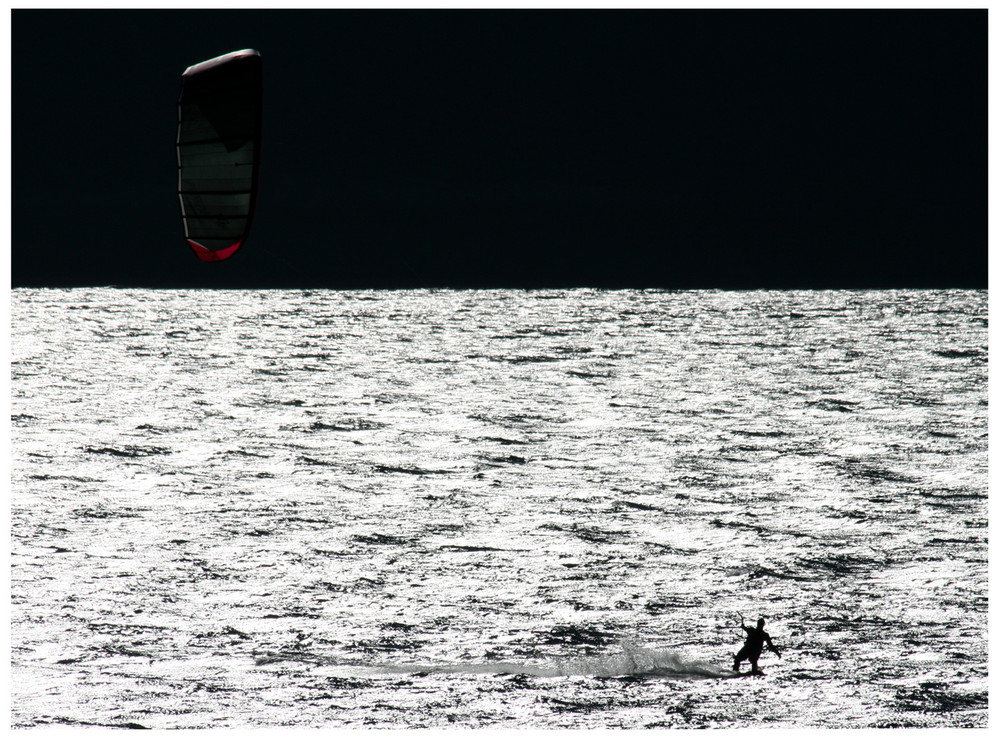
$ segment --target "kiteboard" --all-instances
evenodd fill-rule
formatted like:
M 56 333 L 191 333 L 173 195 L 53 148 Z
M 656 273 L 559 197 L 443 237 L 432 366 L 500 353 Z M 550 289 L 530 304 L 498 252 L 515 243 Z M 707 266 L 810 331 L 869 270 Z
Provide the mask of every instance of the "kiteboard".
M 744 678 L 755 677 L 763 677 L 765 672 L 759 671 L 755 672 L 751 671 L 743 672 L 735 671 L 730 674 L 722 676 L 722 679 Z

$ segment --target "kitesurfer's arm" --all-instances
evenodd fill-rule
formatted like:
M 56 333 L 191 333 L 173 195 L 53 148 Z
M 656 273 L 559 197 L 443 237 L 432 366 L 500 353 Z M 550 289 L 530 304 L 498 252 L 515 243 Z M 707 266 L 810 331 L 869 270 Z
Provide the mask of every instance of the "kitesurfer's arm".
M 780 652 L 774 645 L 771 640 L 769 636 L 765 636 L 766 642 L 769 650 L 776 654 L 780 659 L 781 655 Z

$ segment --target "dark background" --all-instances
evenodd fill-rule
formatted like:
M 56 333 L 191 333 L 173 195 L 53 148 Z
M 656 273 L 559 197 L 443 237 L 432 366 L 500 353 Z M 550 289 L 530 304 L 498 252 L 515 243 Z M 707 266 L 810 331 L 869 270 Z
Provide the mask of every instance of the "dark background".
M 109 285 L 223 287 L 580 286 L 689 288 L 824 287 L 987 287 L 987 12 L 974 11 L 381 11 L 13 10 L 12 15 L 12 281 L 14 286 Z M 202 264 L 185 244 L 176 196 L 176 103 L 182 70 L 196 62 L 245 47 L 258 48 L 263 58 L 265 107 L 262 181 L 255 223 L 246 247 L 225 263 Z

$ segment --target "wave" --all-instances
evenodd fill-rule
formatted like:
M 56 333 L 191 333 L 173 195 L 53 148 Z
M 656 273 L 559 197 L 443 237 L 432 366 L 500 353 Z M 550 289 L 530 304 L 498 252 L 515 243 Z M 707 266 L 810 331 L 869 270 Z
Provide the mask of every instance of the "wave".
M 87 446 L 83 447 L 83 451 L 92 454 L 97 454 L 131 458 L 137 458 L 156 455 L 164 455 L 172 453 L 171 449 L 163 447 L 150 446 L 127 445 L 122 447 L 103 447 Z

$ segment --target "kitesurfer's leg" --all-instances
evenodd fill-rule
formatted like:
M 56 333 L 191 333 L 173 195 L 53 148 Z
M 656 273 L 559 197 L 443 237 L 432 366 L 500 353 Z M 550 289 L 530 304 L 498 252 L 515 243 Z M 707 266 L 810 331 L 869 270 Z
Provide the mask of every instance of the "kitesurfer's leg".
M 739 672 L 739 666 L 741 662 L 748 658 L 748 651 L 745 646 L 736 654 L 734 658 L 734 662 L 733 671 Z

